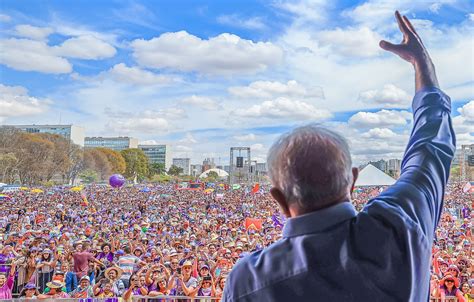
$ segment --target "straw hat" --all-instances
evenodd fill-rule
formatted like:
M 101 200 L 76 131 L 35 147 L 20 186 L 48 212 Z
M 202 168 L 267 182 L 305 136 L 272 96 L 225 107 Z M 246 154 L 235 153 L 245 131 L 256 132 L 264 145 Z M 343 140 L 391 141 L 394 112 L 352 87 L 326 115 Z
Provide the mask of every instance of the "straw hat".
M 104 273 L 104 275 L 107 279 L 112 280 L 109 277 L 110 272 L 114 270 L 115 272 L 116 270 L 117 275 L 116 279 L 120 279 L 121 275 L 123 274 L 123 270 L 121 268 L 114 266 L 107 268 Z
M 63 287 L 64 287 L 64 282 L 59 281 L 55 280 L 50 282 L 49 282 L 45 285 L 48 287 L 54 289 L 59 289 Z

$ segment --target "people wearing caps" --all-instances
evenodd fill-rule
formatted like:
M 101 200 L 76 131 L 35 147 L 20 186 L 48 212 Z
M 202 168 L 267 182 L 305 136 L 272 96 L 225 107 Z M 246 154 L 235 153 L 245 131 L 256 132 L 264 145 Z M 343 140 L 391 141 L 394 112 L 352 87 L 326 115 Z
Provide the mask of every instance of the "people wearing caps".
M 174 274 L 172 278 L 171 282 L 175 282 L 172 291 L 175 295 L 182 296 L 180 295 L 188 296 L 192 296 L 196 294 L 198 289 L 198 280 L 191 275 L 192 271 L 193 264 L 190 260 L 185 260 L 181 267 L 181 276 Z
M 39 294 L 37 287 L 34 283 L 27 283 L 23 288 L 21 292 L 20 293 L 20 297 L 26 300 L 31 299 L 36 299 Z
M 89 276 L 82 276 L 79 281 L 79 285 L 75 290 L 70 293 L 71 298 L 89 298 L 94 297 L 93 287 L 91 285 Z
M 450 274 L 446 274 L 440 282 L 440 289 L 439 298 L 441 298 L 441 301 L 445 301 L 446 296 L 452 296 L 456 297 L 459 301 L 464 301 L 464 298 L 462 293 L 459 289 L 459 285 L 460 285 L 459 279 Z

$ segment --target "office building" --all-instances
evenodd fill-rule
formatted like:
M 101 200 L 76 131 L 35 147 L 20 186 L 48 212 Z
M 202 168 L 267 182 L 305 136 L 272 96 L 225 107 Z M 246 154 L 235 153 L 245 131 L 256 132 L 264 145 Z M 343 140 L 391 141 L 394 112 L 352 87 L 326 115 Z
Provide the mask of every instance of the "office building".
M 200 164 L 192 164 L 191 167 L 191 175 L 195 177 L 199 176 L 203 171 L 203 166 Z
M 368 165 L 369 164 L 370 164 L 374 166 L 380 170 L 384 172 L 388 171 L 387 170 L 387 162 L 385 160 L 381 159 L 382 160 L 374 161 L 369 161 Z
M 13 127 L 25 132 L 30 133 L 47 133 L 60 135 L 76 144 L 80 146 L 84 146 L 85 129 L 82 127 L 70 124 L 62 125 L 32 125 L 4 125 L 7 127 Z
M 151 164 L 152 163 L 161 163 L 165 165 L 165 169 L 167 170 L 172 166 L 171 146 L 166 144 L 141 144 L 137 147 L 142 150 L 148 158 Z
M 401 160 L 399 159 L 389 159 L 387 162 L 387 169 L 386 173 L 395 178 L 399 178 L 400 177 L 401 169 Z
M 191 175 L 191 171 L 190 158 L 173 158 L 173 165 L 179 167 L 183 169 L 183 173 L 181 174 L 187 175 Z
M 97 147 L 108 148 L 116 151 L 120 151 L 131 148 L 138 148 L 138 139 L 130 137 L 86 137 L 84 145 L 85 148 L 99 148 Z

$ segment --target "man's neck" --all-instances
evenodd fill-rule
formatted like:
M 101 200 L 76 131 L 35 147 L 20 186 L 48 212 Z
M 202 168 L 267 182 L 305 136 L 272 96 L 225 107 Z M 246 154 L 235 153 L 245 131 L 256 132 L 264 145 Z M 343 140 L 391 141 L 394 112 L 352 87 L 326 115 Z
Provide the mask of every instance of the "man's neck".
M 289 210 L 292 218 L 306 214 L 307 214 L 325 209 L 341 203 L 344 202 L 350 202 L 350 196 L 344 196 L 344 198 L 338 198 L 334 201 L 328 202 L 330 203 L 325 203 L 320 206 L 313 207 L 312 209 L 308 210 L 301 209 L 298 205 L 294 203 L 290 205 Z

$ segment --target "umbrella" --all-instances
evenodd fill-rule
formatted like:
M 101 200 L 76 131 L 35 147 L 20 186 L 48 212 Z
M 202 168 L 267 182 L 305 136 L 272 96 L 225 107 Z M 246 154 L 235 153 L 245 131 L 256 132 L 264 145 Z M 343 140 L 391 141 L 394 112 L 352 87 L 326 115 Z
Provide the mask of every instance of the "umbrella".
M 44 191 L 40 189 L 32 189 L 31 192 L 34 193 L 43 193 Z

